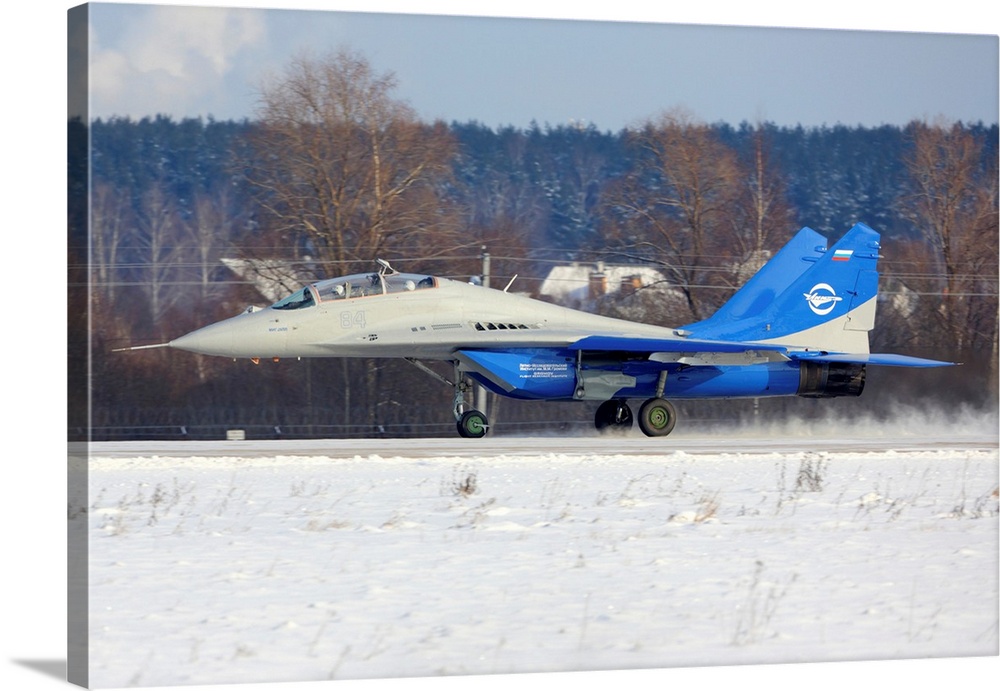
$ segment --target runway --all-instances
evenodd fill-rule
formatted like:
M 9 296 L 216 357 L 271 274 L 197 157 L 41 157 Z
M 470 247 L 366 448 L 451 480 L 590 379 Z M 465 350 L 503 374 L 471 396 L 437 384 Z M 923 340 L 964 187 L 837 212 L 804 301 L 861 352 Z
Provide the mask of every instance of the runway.
M 186 456 L 192 455 L 225 457 L 320 456 L 335 458 L 373 457 L 403 457 L 407 458 L 533 456 L 556 454 L 596 454 L 642 456 L 659 456 L 680 452 L 687 454 L 754 453 L 848 452 L 903 451 L 946 449 L 981 449 L 998 448 L 998 434 L 982 430 L 929 432 L 919 435 L 902 434 L 890 430 L 882 435 L 864 434 L 860 435 L 818 436 L 803 434 L 792 436 L 777 436 L 748 433 L 733 433 L 713 435 L 679 435 L 656 439 L 636 433 L 624 436 L 535 437 L 523 436 L 489 436 L 483 439 L 433 438 L 295 440 L 199 441 L 136 441 L 91 443 L 87 452 L 80 448 L 75 453 L 103 457 Z

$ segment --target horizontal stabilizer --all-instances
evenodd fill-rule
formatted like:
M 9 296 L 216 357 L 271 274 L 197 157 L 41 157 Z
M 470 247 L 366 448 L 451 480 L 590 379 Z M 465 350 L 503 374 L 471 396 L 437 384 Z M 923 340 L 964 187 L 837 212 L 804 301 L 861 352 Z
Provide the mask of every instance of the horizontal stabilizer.
M 844 353 L 832 354 L 813 354 L 808 352 L 800 353 L 790 352 L 790 357 L 799 360 L 807 360 L 817 362 L 846 363 L 902 367 L 925 368 L 952 366 L 960 363 L 934 360 L 896 354 L 875 353 L 865 354 L 848 354 Z

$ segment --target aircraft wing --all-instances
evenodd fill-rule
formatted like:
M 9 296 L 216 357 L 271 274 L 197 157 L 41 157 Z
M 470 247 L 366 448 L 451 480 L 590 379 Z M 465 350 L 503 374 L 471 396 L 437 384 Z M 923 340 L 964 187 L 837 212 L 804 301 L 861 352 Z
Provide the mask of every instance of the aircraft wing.
M 759 351 L 776 352 L 784 354 L 787 350 L 785 346 L 710 340 L 691 340 L 683 338 L 667 339 L 594 335 L 582 338 L 568 346 L 568 350 L 646 353 L 683 353 L 700 352 L 723 353 L 740 353 L 748 351 Z
M 954 365 L 955 363 L 895 354 L 875 353 L 833 353 L 811 350 L 793 350 L 783 345 L 728 341 L 678 338 L 674 339 L 636 338 L 631 337 L 594 335 L 582 338 L 570 345 L 568 350 L 659 354 L 697 354 L 705 364 L 715 364 L 716 356 L 739 354 L 755 355 L 764 357 L 768 354 L 773 354 L 773 359 L 802 360 L 817 362 L 865 364 L 887 366 L 928 368 Z

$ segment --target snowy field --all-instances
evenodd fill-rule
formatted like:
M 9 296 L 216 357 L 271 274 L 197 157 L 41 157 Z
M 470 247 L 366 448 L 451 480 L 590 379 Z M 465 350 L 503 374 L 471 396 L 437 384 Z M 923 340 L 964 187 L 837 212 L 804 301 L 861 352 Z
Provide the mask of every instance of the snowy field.
M 309 680 L 332 680 L 729 665 L 753 663 L 994 656 L 998 653 L 998 442 L 995 416 L 934 434 L 922 420 L 863 428 L 837 424 L 649 440 L 637 433 L 626 438 L 515 438 L 283 442 L 109 443 L 91 447 L 88 496 L 69 492 L 70 520 L 87 522 L 90 539 L 90 685 L 95 688 Z

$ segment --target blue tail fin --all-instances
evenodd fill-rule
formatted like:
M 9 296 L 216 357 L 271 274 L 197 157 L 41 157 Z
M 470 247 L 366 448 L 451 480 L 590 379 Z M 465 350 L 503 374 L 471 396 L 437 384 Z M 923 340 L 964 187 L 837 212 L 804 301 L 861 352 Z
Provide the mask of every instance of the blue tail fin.
M 710 319 L 683 327 L 694 339 L 767 342 L 801 349 L 860 354 L 869 353 L 868 332 L 873 328 L 878 284 L 879 233 L 859 222 L 835 245 L 826 249 L 824 237 L 805 227 Z
M 807 270 L 825 251 L 827 242 L 826 238 L 808 227 L 804 227 L 728 300 L 710 319 L 690 325 L 684 328 L 694 331 L 710 326 L 716 328 L 758 315 L 765 311 L 782 291 Z

